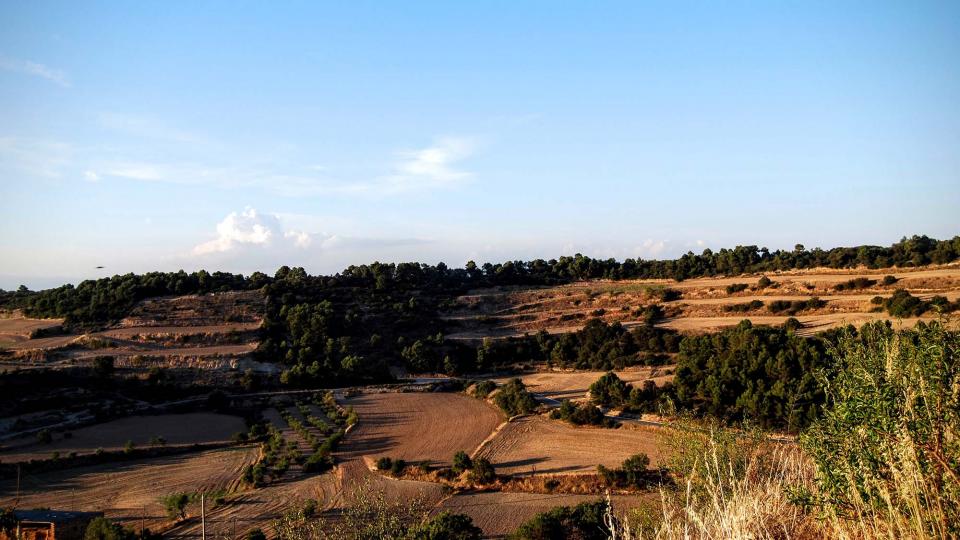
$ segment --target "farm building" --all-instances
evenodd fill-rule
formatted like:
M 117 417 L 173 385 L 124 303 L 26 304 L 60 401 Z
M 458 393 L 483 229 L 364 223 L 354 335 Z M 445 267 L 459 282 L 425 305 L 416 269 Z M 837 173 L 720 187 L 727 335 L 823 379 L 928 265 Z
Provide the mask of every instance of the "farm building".
M 12 513 L 12 523 L 6 522 L 0 529 L 0 540 L 82 540 L 87 526 L 94 518 L 103 516 L 103 512 L 77 512 L 44 510 L 22 511 L 17 510 Z

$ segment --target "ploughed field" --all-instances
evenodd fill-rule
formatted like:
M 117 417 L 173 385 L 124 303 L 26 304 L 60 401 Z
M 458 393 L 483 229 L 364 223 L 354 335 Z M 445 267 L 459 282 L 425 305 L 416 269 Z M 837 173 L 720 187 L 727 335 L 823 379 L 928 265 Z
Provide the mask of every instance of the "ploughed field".
M 142 301 L 122 320 L 112 327 L 85 333 L 68 332 L 63 329 L 61 320 L 32 319 L 12 314 L 0 319 L 0 364 L 6 367 L 46 367 L 84 365 L 99 356 L 113 356 L 118 368 L 145 369 L 157 365 L 164 367 L 199 367 L 213 369 L 236 367 L 236 362 L 246 357 L 256 348 L 265 300 L 259 291 L 236 291 L 212 294 L 154 298 Z
M 529 416 L 515 419 L 502 428 L 477 455 L 486 458 L 496 465 L 498 473 L 516 475 L 594 473 L 598 464 L 614 469 L 630 456 L 642 452 L 650 457 L 652 467 L 664 459 L 658 446 L 658 428 L 637 426 L 625 426 L 618 429 L 610 429 L 591 427 L 576 427 L 562 421 L 548 419 L 542 416 Z
M 810 334 L 846 324 L 859 325 L 869 321 L 894 319 L 870 302 L 875 296 L 888 297 L 898 288 L 926 300 L 938 294 L 953 302 L 960 298 L 960 265 L 917 269 L 836 270 L 814 269 L 728 277 L 690 279 L 685 281 L 657 280 L 591 281 L 551 287 L 499 287 L 477 290 L 457 298 L 456 305 L 442 316 L 452 325 L 447 337 L 466 340 L 523 335 L 544 330 L 551 333 L 575 332 L 593 317 L 630 326 L 643 323 L 643 308 L 656 304 L 663 306 L 665 316 L 656 322 L 658 326 L 684 331 L 703 332 L 717 330 L 748 318 L 758 324 L 781 324 L 792 316 L 805 325 L 801 333 Z M 816 297 L 825 302 L 821 307 L 800 310 L 792 314 L 772 310 L 771 304 L 778 301 L 804 301 Z M 858 277 L 874 282 L 865 287 L 848 289 L 842 285 Z M 919 320 L 931 320 L 937 316 L 931 312 L 920 318 L 907 318 L 900 322 L 911 327 Z M 765 275 L 773 283 L 763 288 L 757 283 Z M 889 275 L 897 280 L 884 286 L 883 278 Z M 667 290 L 676 292 L 678 298 L 663 295 Z M 763 303 L 747 309 L 746 304 L 755 301 Z
M 103 511 L 107 517 L 120 521 L 139 530 L 141 519 L 145 519 L 145 525 L 155 530 L 169 521 L 160 500 L 162 496 L 182 492 L 188 493 L 228 491 L 238 488 L 244 467 L 256 460 L 258 451 L 253 445 L 172 455 L 65 469 L 35 474 L 23 474 L 20 481 L 20 508 L 33 508 L 44 507 L 85 511 Z M 16 497 L 16 478 L 0 479 L 0 506 L 11 507 Z M 192 505 L 189 510 L 192 514 L 197 511 Z
M 52 442 L 43 443 L 33 434 L 0 442 L 0 461 L 7 463 L 47 459 L 55 452 L 64 458 L 73 451 L 79 455 L 94 453 L 99 450 L 114 451 L 122 449 L 129 441 L 138 447 L 158 446 L 162 438 L 162 445 L 168 447 L 229 441 L 234 433 L 245 431 L 246 427 L 242 418 L 230 415 L 210 413 L 189 413 L 146 416 L 133 416 L 63 432 L 52 432 Z

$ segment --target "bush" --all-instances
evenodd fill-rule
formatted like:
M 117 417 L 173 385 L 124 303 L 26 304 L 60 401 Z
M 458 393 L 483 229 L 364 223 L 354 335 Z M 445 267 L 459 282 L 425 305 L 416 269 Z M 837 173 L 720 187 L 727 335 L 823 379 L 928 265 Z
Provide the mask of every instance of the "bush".
M 478 458 L 473 461 L 471 470 L 471 474 L 474 481 L 481 484 L 485 484 L 493 482 L 496 478 L 495 468 L 487 458 Z
M 863 277 L 858 277 L 842 283 L 835 285 L 834 289 L 838 291 L 863 289 L 868 288 L 876 284 L 877 280 L 873 280 Z M 885 277 L 884 284 L 886 285 L 891 283 L 887 283 Z M 892 277 L 891 275 L 886 277 Z
M 96 517 L 88 524 L 83 537 L 84 540 L 132 540 L 137 537 L 132 531 L 125 529 L 121 526 L 103 517 Z M 147 536 L 147 530 L 143 536 Z
M 503 386 L 494 398 L 495 403 L 509 416 L 513 416 L 523 414 L 528 414 L 534 411 L 537 406 L 536 399 L 527 391 L 523 382 L 518 378 L 513 378 Z
M 899 279 L 892 275 L 886 275 L 882 280 L 882 285 L 887 286 L 895 284 L 898 280 Z
M 475 397 L 483 399 L 496 389 L 496 383 L 491 380 L 484 380 L 476 384 L 474 391 Z
M 448 511 L 443 511 L 411 529 L 406 537 L 412 540 L 480 540 L 482 536 L 482 530 L 474 525 L 470 517 L 462 514 L 454 514 Z
M 574 507 L 560 506 L 546 512 L 538 514 L 522 525 L 512 534 L 507 537 L 513 540 L 606 540 L 612 537 L 604 521 L 604 515 L 606 508 L 605 501 L 598 501 L 581 503 Z
M 466 452 L 461 450 L 456 453 L 453 457 L 452 464 L 452 469 L 454 473 L 459 475 L 463 472 L 472 468 L 473 463 L 470 457 Z
M 957 472 L 960 452 L 960 333 L 946 331 L 938 322 L 929 325 L 919 324 L 916 330 L 896 333 L 879 324 L 865 326 L 857 336 L 850 332 L 843 335 L 836 350 L 841 362 L 830 385 L 826 385 L 828 402 L 823 415 L 799 440 L 816 465 L 816 492 L 805 494 L 805 499 L 833 516 L 853 516 L 865 521 L 864 530 L 878 530 L 879 537 L 897 537 L 903 531 L 911 531 L 916 537 L 953 538 L 960 536 L 960 476 Z
M 734 294 L 745 290 L 750 286 L 745 283 L 737 283 L 729 285 L 725 288 L 727 294 Z
M 608 372 L 602 376 L 589 387 L 591 401 L 600 405 L 610 407 L 619 406 L 627 402 L 630 394 L 631 387 L 623 381 L 613 372 Z
M 183 493 L 174 493 L 161 498 L 161 503 L 164 507 L 169 517 L 175 519 L 182 519 L 186 518 L 186 507 L 190 500 L 189 494 Z
M 384 471 L 391 469 L 393 464 L 393 460 L 389 457 L 383 456 L 385 457 L 378 458 L 375 463 L 377 470 Z
M 395 476 L 400 476 L 404 471 L 406 467 L 406 462 L 402 459 L 394 459 L 391 465 L 390 470 L 391 474 Z
M 246 534 L 246 540 L 267 540 L 265 533 L 261 529 L 257 528 L 250 531 Z
M 772 280 L 766 276 L 762 276 L 758 281 L 756 285 L 757 289 L 763 289 L 769 287 L 773 284 Z

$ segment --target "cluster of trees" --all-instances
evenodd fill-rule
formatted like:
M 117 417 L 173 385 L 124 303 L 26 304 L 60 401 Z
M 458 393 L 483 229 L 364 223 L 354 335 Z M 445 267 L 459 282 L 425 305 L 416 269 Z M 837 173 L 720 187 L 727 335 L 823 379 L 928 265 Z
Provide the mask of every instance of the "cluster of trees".
M 750 419 L 765 428 L 784 428 L 793 432 L 805 426 L 817 416 L 824 399 L 822 386 L 816 378 L 819 371 L 830 366 L 830 358 L 827 352 L 827 336 L 804 338 L 785 327 L 754 326 L 747 319 L 736 326 L 711 335 L 687 336 L 681 343 L 672 396 L 679 407 L 723 419 L 736 421 Z
M 67 325 L 80 325 L 108 323 L 123 318 L 138 301 L 148 298 L 169 295 L 201 294 L 215 292 L 258 289 L 271 280 L 264 274 L 257 272 L 248 277 L 237 274 L 201 271 L 190 273 L 180 272 L 155 272 L 139 275 L 133 273 L 94 280 L 86 280 L 75 286 L 70 284 L 39 292 L 31 292 L 22 287 L 12 296 L 5 294 L 1 296 L 4 308 L 20 308 L 28 315 L 36 317 L 64 318 Z
M 611 469 L 599 464 L 597 470 L 602 482 L 609 487 L 620 487 L 643 488 L 662 481 L 664 476 L 662 470 L 649 470 L 650 458 L 644 453 L 638 453 L 624 460 L 619 468 Z
M 821 308 L 825 306 L 827 302 L 817 297 L 812 297 L 806 300 L 797 300 L 793 301 L 781 300 L 777 300 L 773 301 L 768 304 L 768 310 L 773 313 L 785 313 L 792 316 L 801 311 Z
M 523 382 L 518 378 L 513 378 L 501 387 L 494 397 L 494 402 L 509 416 L 514 416 L 522 414 L 531 414 L 537 407 L 537 403 L 534 397 L 526 388 Z
M 545 512 L 538 514 L 522 525 L 508 537 L 512 540 L 607 540 L 611 536 L 603 518 L 607 509 L 605 501 L 599 500 L 594 502 L 585 502 L 572 507 L 560 506 Z
M 499 368 L 527 362 L 542 362 L 561 367 L 571 367 L 581 369 L 612 369 L 639 364 L 656 365 L 666 362 L 666 354 L 678 352 L 681 335 L 674 331 L 646 325 L 641 325 L 628 330 L 617 322 L 611 324 L 599 319 L 591 319 L 579 331 L 557 335 L 552 335 L 542 331 L 532 336 L 516 337 L 497 341 L 487 340 L 476 349 L 474 369 L 480 371 Z M 470 366 L 469 357 L 473 350 L 467 349 L 453 353 L 459 358 L 467 358 L 460 361 L 461 365 Z
M 220 272 L 155 272 L 142 275 L 126 274 L 64 286 L 36 293 L 21 289 L 15 292 L 0 291 L 0 306 L 21 307 L 34 316 L 66 317 L 70 323 L 104 322 L 122 317 L 136 301 L 154 296 L 201 293 L 231 290 L 258 289 L 279 280 L 303 284 L 309 288 L 378 291 L 461 291 L 472 286 L 552 284 L 587 279 L 671 278 L 680 280 L 696 277 L 817 267 L 848 268 L 862 265 L 870 268 L 948 263 L 960 257 L 960 236 L 947 240 L 938 240 L 923 236 L 912 236 L 888 247 L 866 246 L 806 250 L 801 244 L 790 251 L 744 246 L 714 252 L 708 249 L 697 255 L 691 252 L 675 260 L 595 259 L 580 254 L 548 260 L 514 261 L 479 266 L 470 260 L 463 268 L 449 268 L 445 264 L 429 265 L 417 263 L 377 263 L 349 267 L 334 276 L 310 276 L 301 268 L 281 267 L 273 278 L 258 272 L 248 277 Z
M 560 407 L 551 411 L 550 418 L 563 420 L 571 423 L 575 425 L 592 425 L 612 428 L 620 426 L 615 420 L 608 418 L 594 405 L 587 403 L 578 405 L 567 399 L 562 401 Z
M 668 403 L 668 400 L 675 401 L 675 397 L 672 384 L 668 383 L 659 387 L 651 380 L 644 381 L 640 387 L 634 387 L 630 384 L 625 382 L 612 372 L 608 372 L 602 376 L 589 387 L 591 402 L 598 405 L 611 408 L 621 408 L 625 411 L 634 412 L 654 412 Z
M 928 300 L 913 296 L 906 289 L 898 289 L 887 299 L 878 296 L 873 298 L 872 303 L 882 306 L 892 317 L 914 317 L 919 316 L 933 309 L 940 313 L 949 313 L 960 309 L 960 300 L 951 302 L 945 297 L 937 295 Z

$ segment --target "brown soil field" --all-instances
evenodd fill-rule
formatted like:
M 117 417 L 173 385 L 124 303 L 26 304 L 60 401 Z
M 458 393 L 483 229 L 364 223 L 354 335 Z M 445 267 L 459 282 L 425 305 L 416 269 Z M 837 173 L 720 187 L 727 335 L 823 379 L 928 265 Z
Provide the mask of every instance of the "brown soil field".
M 24 474 L 21 483 L 20 508 L 45 507 L 86 511 L 103 511 L 108 517 L 138 528 L 143 516 L 147 527 L 155 528 L 168 521 L 159 500 L 162 496 L 179 492 L 193 493 L 202 491 L 229 490 L 237 487 L 243 468 L 256 460 L 258 449 L 249 446 L 213 450 L 195 453 L 69 469 L 34 475 Z M 16 479 L 0 480 L 0 505 L 7 507 L 14 503 Z M 191 507 L 190 513 L 198 511 Z
M 588 396 L 589 386 L 607 372 L 601 371 L 552 371 L 520 375 L 519 377 L 530 391 L 554 400 L 570 399 L 574 401 L 585 400 Z M 664 380 L 667 371 L 673 372 L 674 365 L 631 368 L 615 372 L 621 379 L 636 386 L 647 380 L 653 380 L 659 384 Z M 505 377 L 494 380 L 501 384 L 513 377 Z
M 430 461 L 434 463 L 448 463 L 457 449 L 472 450 L 501 422 L 499 413 L 486 403 L 461 394 L 435 393 L 364 393 L 341 401 L 341 405 L 353 405 L 361 420 L 346 436 L 335 454 L 338 463 L 333 472 L 320 475 L 291 476 L 283 481 L 237 495 L 208 515 L 207 532 L 232 531 L 235 523 L 239 535 L 256 526 L 269 531 L 270 521 L 280 516 L 283 511 L 300 506 L 307 499 L 316 499 L 323 508 L 331 509 L 342 505 L 359 486 L 366 485 L 373 491 L 383 491 L 387 499 L 393 501 L 407 501 L 418 498 L 430 506 L 437 504 L 444 498 L 444 488 L 439 484 L 387 478 L 370 470 L 370 462 L 380 456 L 398 457 L 412 461 Z M 173 528 L 167 535 L 172 538 L 196 538 L 200 536 L 200 525 L 193 520 Z M 268 411 L 265 416 L 271 421 L 284 422 L 277 413 Z
M 236 416 L 211 413 L 188 413 L 150 416 L 134 416 L 72 430 L 72 438 L 66 439 L 59 433 L 54 434 L 55 440 L 49 444 L 39 444 L 34 436 L 6 441 L 0 449 L 0 460 L 7 463 L 49 458 L 54 451 L 64 455 L 70 452 L 81 454 L 94 452 L 99 448 L 106 450 L 120 450 L 129 439 L 139 446 L 147 446 L 151 437 L 162 436 L 170 446 L 229 441 L 233 433 L 246 430 L 244 419 Z
M 5 314 L 5 316 L 0 316 L 0 345 L 7 345 L 29 339 L 29 334 L 35 330 L 49 328 L 62 324 L 62 319 L 37 319 L 22 317 L 17 313 L 11 314 Z
M 960 298 L 960 265 L 915 269 L 842 270 L 818 269 L 766 274 L 777 285 L 760 290 L 754 287 L 761 274 L 728 277 L 692 279 L 681 282 L 662 280 L 590 281 L 552 287 L 502 287 L 473 291 L 457 299 L 457 307 L 442 315 L 453 327 L 447 336 L 453 339 L 477 340 L 487 337 L 507 337 L 533 333 L 543 330 L 552 333 L 575 331 L 592 318 L 601 318 L 608 322 L 620 322 L 627 326 L 641 324 L 637 309 L 660 302 L 668 316 L 658 325 L 685 331 L 707 331 L 735 324 L 746 317 L 759 324 L 781 324 L 787 317 L 770 313 L 765 306 L 748 313 L 724 311 L 725 306 L 759 300 L 766 303 L 776 300 L 803 300 L 816 296 L 828 303 L 821 308 L 801 311 L 796 318 L 811 324 L 807 334 L 850 323 L 859 324 L 867 321 L 892 318 L 884 313 L 876 313 L 870 301 L 874 296 L 889 296 L 896 288 L 903 288 L 925 299 L 940 294 L 952 301 Z M 835 285 L 859 277 L 865 277 L 878 281 L 869 287 L 851 291 L 837 291 Z M 680 299 L 667 302 L 658 299 L 657 291 L 663 288 L 675 289 L 683 295 Z M 745 284 L 751 286 L 747 290 L 730 294 L 725 289 L 730 284 Z M 899 279 L 895 284 L 883 286 L 880 281 L 887 274 Z M 937 316 L 933 312 L 923 315 L 922 320 L 931 320 Z M 903 324 L 914 325 L 917 319 L 908 319 Z M 952 315 L 951 320 L 956 323 L 960 316 Z
M 487 403 L 462 394 L 413 392 L 409 393 L 365 393 L 342 401 L 344 406 L 353 406 L 361 421 L 349 435 L 349 443 L 341 454 L 346 458 L 376 458 L 386 456 L 413 461 L 427 461 L 434 465 L 449 464 L 454 453 L 461 449 L 471 453 L 502 421 L 500 413 Z
M 624 460 L 632 455 L 643 452 L 649 455 L 652 467 L 664 460 L 664 456 L 657 443 L 657 428 L 625 426 L 618 429 L 609 429 L 586 427 L 574 427 L 567 423 L 538 416 L 527 416 L 510 421 L 477 455 L 485 457 L 493 463 L 498 473 L 515 475 L 538 474 L 593 473 L 600 464 L 611 468 L 618 467 Z
M 457 494 L 443 501 L 440 505 L 440 509 L 468 515 L 473 519 L 474 524 L 481 528 L 486 536 L 495 538 L 506 536 L 535 515 L 549 510 L 557 506 L 574 506 L 579 503 L 597 501 L 600 497 L 593 495 L 547 494 L 489 492 Z M 616 513 L 620 514 L 638 506 L 645 500 L 657 502 L 659 495 L 654 493 L 631 496 L 623 495 L 614 495 L 610 498 Z

